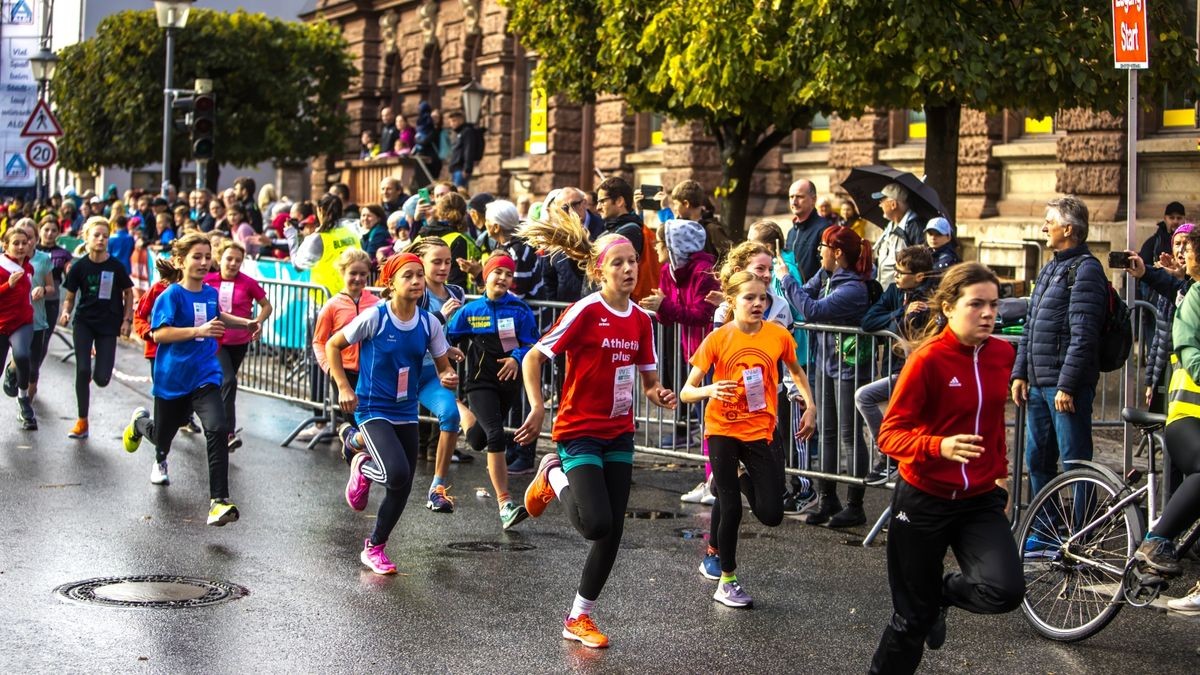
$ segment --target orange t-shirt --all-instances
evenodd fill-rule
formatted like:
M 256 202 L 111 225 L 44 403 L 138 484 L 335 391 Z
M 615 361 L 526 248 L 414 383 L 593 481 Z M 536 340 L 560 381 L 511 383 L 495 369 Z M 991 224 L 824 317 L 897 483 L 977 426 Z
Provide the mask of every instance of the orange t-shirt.
M 781 360 L 789 364 L 796 362 L 796 342 L 789 332 L 774 322 L 764 321 L 760 330 L 752 336 L 739 330 L 734 322 L 725 324 L 708 335 L 691 359 L 691 364 L 703 371 L 713 370 L 713 381 L 733 380 L 739 383 L 736 403 L 728 403 L 715 399 L 708 399 L 705 412 L 705 436 L 719 435 L 746 440 L 768 440 L 772 438 L 777 421 L 778 364 Z M 755 411 L 750 409 L 751 398 L 757 399 Z M 751 396 L 747 396 L 747 382 L 752 387 Z

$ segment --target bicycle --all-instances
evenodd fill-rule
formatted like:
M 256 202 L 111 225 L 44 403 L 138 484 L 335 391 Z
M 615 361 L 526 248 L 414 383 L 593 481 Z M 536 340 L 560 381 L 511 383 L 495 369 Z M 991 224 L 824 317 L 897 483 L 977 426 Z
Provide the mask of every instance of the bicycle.
M 1151 524 L 1158 520 L 1158 474 L 1155 455 L 1166 447 L 1161 434 L 1167 416 L 1125 407 L 1121 417 L 1140 433 L 1139 452 L 1144 449 L 1148 458 L 1145 484 L 1135 489 L 1143 477 L 1142 471 L 1133 468 L 1123 479 L 1109 468 L 1091 461 L 1069 460 L 1073 467 L 1051 480 L 1034 498 L 1017 533 L 1023 557 L 1027 589 L 1021 608 L 1026 618 L 1041 635 L 1055 641 L 1076 642 L 1097 634 L 1111 621 L 1125 604 L 1141 607 L 1151 604 L 1167 586 L 1167 579 L 1141 571 L 1132 556 L 1146 534 L 1147 514 Z M 1194 524 L 1183 536 L 1177 548 L 1181 557 L 1200 537 L 1200 529 Z

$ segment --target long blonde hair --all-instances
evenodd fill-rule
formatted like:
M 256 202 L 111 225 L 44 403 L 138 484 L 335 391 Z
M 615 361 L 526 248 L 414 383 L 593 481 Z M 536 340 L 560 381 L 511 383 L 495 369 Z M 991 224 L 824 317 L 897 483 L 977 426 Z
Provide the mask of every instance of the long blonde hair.
M 752 258 L 758 255 L 764 254 L 774 257 L 769 246 L 757 241 L 747 240 L 732 248 L 727 254 L 724 263 L 716 274 L 717 279 L 724 286 L 733 275 L 737 272 L 746 270 Z
M 618 240 L 627 240 L 623 237 L 614 233 L 605 234 L 594 241 L 590 241 L 589 232 L 573 209 L 564 210 L 555 206 L 543 212 L 541 220 L 531 220 L 519 228 L 515 233 L 534 248 L 543 250 L 547 256 L 557 253 L 561 253 L 575 262 L 588 278 L 596 282 L 603 280 L 599 265 L 601 256 L 606 249 Z

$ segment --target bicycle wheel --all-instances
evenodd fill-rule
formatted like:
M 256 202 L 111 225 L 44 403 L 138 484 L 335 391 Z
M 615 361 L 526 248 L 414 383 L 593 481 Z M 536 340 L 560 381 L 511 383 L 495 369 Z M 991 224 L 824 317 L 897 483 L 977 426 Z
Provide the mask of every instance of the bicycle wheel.
M 1120 498 L 1119 494 L 1124 486 L 1114 484 L 1102 474 L 1092 469 L 1076 469 L 1061 474 L 1047 484 L 1035 497 L 1018 532 L 1018 543 L 1022 548 L 1026 589 L 1021 611 L 1038 632 L 1049 639 L 1067 642 L 1083 640 L 1099 632 L 1113 619 L 1121 607 L 1123 574 L 1126 564 L 1142 537 L 1143 523 L 1140 511 L 1133 503 L 1112 514 L 1104 515 Z M 1064 545 L 1075 534 L 1093 525 L 1086 535 Z

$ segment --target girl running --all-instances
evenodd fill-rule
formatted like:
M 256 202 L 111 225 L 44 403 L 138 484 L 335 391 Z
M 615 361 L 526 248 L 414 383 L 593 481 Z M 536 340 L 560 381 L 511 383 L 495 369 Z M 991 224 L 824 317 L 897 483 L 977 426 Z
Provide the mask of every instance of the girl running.
M 76 372 L 75 383 L 78 417 L 68 436 L 75 439 L 85 439 L 89 436 L 88 419 L 90 400 L 90 384 L 94 381 L 97 386 L 106 388 L 112 376 L 118 334 L 126 338 L 130 333 L 134 306 L 132 282 L 123 265 L 108 254 L 109 223 L 102 216 L 92 216 L 82 230 L 86 255 L 72 264 L 63 285 L 67 292 L 58 322 L 63 326 L 69 325 L 74 311 L 73 337 Z M 95 366 L 93 371 L 93 348 L 95 353 Z
M 173 241 L 171 247 L 173 264 L 181 271 L 180 279 L 163 291 L 154 304 L 151 316 L 151 337 L 158 346 L 153 366 L 154 417 L 143 408 L 136 409 L 123 435 L 124 448 L 131 453 L 137 450 L 143 437 L 149 439 L 157 449 L 151 472 L 151 483 L 169 486 L 168 458 L 175 435 L 193 412 L 199 416 L 205 433 L 208 462 L 210 500 L 207 524 L 221 526 L 239 520 L 238 508 L 229 500 L 228 479 L 228 428 L 220 395 L 221 367 L 217 358 L 218 342 L 228 326 L 245 329 L 255 338 L 259 332 L 258 322 L 220 311 L 219 291 L 203 283 L 212 262 L 211 247 L 207 238 L 200 234 L 190 234 Z
M 349 506 L 358 512 L 366 508 L 371 482 L 381 483 L 387 489 L 371 536 L 366 540 L 359 559 L 376 574 L 395 574 L 396 568 L 384 551 L 389 536 L 403 512 L 411 488 L 417 448 L 417 401 L 425 352 L 433 354 L 441 385 L 449 389 L 458 386 L 458 376 L 446 356 L 448 346 L 438 321 L 418 306 L 425 292 L 424 267 L 419 257 L 410 253 L 397 254 L 382 267 L 379 283 L 385 286 L 384 302 L 365 312 L 329 340 L 326 351 L 330 372 L 338 386 L 339 407 L 346 413 L 354 412 L 367 452 L 354 455 L 345 494 Z M 356 387 L 351 387 L 343 365 L 342 350 L 353 344 L 360 344 L 360 376 Z
M 488 470 L 496 496 L 502 528 L 508 530 L 529 516 L 524 505 L 515 505 L 509 494 L 504 423 L 513 407 L 520 403 L 520 363 L 530 346 L 538 340 L 537 323 L 532 311 L 523 301 L 509 292 L 516 273 L 516 261 L 504 254 L 490 255 L 483 267 L 485 295 L 466 304 L 454 316 L 448 327 L 449 341 L 466 341 L 467 363 L 465 390 L 470 408 L 476 416 L 477 423 L 467 429 L 467 441 L 475 451 L 487 450 Z
M 612 568 L 619 548 L 631 483 L 634 436 L 634 386 L 639 372 L 643 394 L 655 405 L 672 411 L 677 405 L 675 394 L 659 385 L 651 316 L 630 299 L 638 278 L 638 252 L 627 238 L 609 233 L 592 242 L 576 214 L 552 208 L 545 222 L 532 221 L 519 233 L 533 246 L 551 255 L 560 251 L 585 268 L 589 277 L 600 284 L 600 290 L 571 305 L 522 361 L 523 376 L 530 413 L 514 438 L 519 444 L 534 443 L 541 433 L 545 410 L 541 381 L 543 365 L 560 354 L 566 354 L 564 385 L 551 436 L 559 449 L 544 456 L 524 498 L 529 515 L 539 517 L 556 495 L 562 502 L 570 522 L 591 544 L 575 599 L 561 635 L 596 649 L 610 644 L 590 616 Z
M 41 352 L 43 360 L 48 351 L 49 343 L 53 335 L 53 324 L 58 321 L 60 302 L 60 290 L 72 258 L 71 253 L 56 242 L 62 231 L 55 216 L 51 215 L 43 218 L 40 222 L 37 249 L 50 255 L 53 290 L 46 293 L 45 300 L 45 309 L 49 326 L 43 338 L 43 348 Z
M 928 304 L 933 315 L 924 342 L 913 353 L 900 374 L 877 440 L 883 452 L 899 462 L 899 477 L 893 496 L 887 542 L 887 563 L 894 613 L 870 665 L 870 673 L 914 673 L 926 648 L 939 649 L 945 641 L 946 611 L 952 605 L 980 614 L 1002 614 L 1019 606 L 1025 594 L 1024 572 L 1005 512 L 1008 499 L 1005 409 L 1015 352 L 1013 346 L 993 336 L 1000 284 L 994 272 L 977 262 L 950 267 Z M 952 549 L 960 569 L 943 575 L 947 547 Z
M 31 300 L 31 290 L 35 270 L 28 260 L 33 247 L 33 241 L 27 230 L 14 224 L 4 232 L 0 239 L 3 244 L 3 252 L 0 256 L 0 364 L 5 363 L 11 346 L 16 372 L 17 398 L 20 418 L 24 430 L 37 430 L 37 423 L 30 399 L 29 383 L 34 326 L 34 310 Z
M 35 222 L 29 218 L 24 218 L 14 226 L 24 229 L 29 239 L 29 262 L 33 269 L 31 297 L 33 312 L 33 337 L 30 349 L 30 362 L 28 388 L 28 397 L 31 403 L 36 397 L 40 368 L 45 358 L 46 334 L 51 327 L 47 318 L 45 297 L 56 289 L 52 273 L 53 260 L 50 254 L 36 248 L 37 236 Z M 4 372 L 3 385 L 5 394 L 14 397 L 18 397 L 16 362 L 10 362 Z M 36 420 L 32 423 L 36 426 Z
M 776 422 L 778 365 L 782 360 L 807 405 L 799 424 L 798 438 L 807 438 L 814 430 L 814 406 L 807 379 L 796 358 L 794 341 L 787 329 L 764 319 L 770 298 L 766 281 L 748 270 L 734 273 L 722 284 L 727 304 L 733 308 L 733 319 L 706 337 L 692 358 L 692 367 L 679 399 L 687 404 L 708 400 L 705 410 L 705 431 L 720 510 L 719 526 L 715 524 L 721 573 L 713 599 L 729 607 L 749 607 L 753 601 L 739 583 L 735 574 L 738 531 L 742 515 L 741 494 L 746 494 L 759 521 L 771 528 L 783 519 L 782 498 L 784 491 L 783 454 L 771 448 Z M 704 376 L 712 368 L 713 384 L 703 385 Z M 739 477 L 739 461 L 746 471 Z
M 273 309 L 265 291 L 257 281 L 240 271 L 247 254 L 242 244 L 228 241 L 223 247 L 218 249 L 219 271 L 209 273 L 204 280 L 205 284 L 218 290 L 220 312 L 247 319 L 251 318 L 254 303 L 259 306 L 255 321 L 259 326 L 264 325 Z M 221 396 L 225 409 L 226 422 L 229 430 L 228 446 L 231 453 L 242 445 L 236 418 L 237 375 L 252 340 L 249 332 L 235 328 L 227 328 L 219 341 L 220 347 L 217 353 L 222 372 Z

